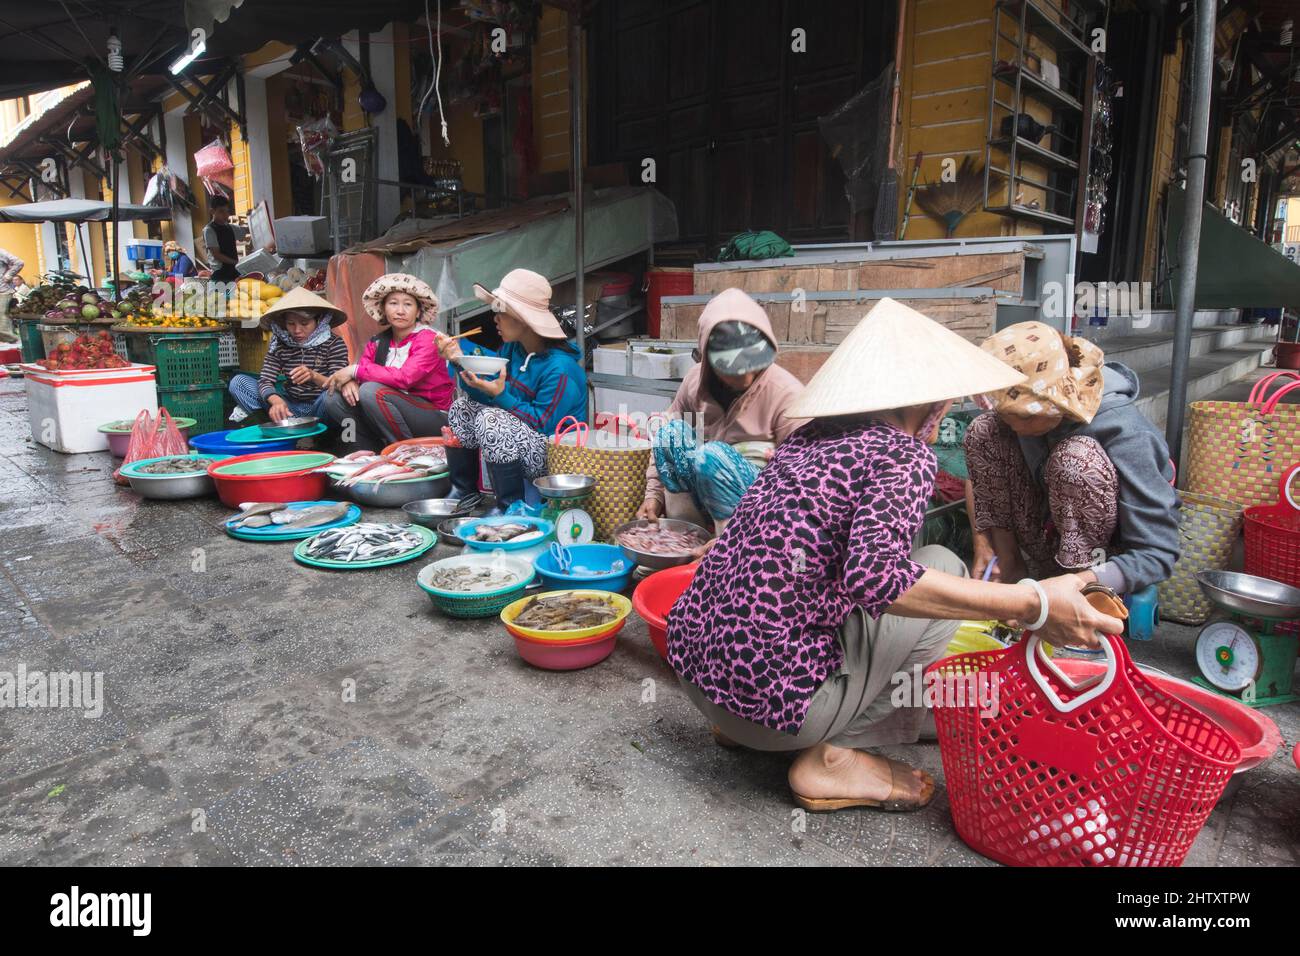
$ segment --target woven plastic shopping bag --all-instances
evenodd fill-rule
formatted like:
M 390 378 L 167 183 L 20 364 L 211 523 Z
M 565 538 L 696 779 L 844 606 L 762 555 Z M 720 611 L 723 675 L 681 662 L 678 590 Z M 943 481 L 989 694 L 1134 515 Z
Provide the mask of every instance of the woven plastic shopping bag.
M 1104 661 L 1078 660 L 1056 661 L 1043 655 L 1040 640 L 1031 633 L 1007 650 L 961 654 L 941 659 L 927 668 L 926 679 L 936 684 L 934 713 L 954 825 L 959 836 L 977 852 L 1009 865 L 1138 867 L 1180 865 L 1242 757 L 1232 736 L 1206 714 L 1157 688 L 1132 662 L 1120 637 L 1103 637 Z
M 1190 625 L 1198 625 L 1207 621 L 1214 608 L 1195 578 L 1200 571 L 1225 569 L 1228 565 L 1233 547 L 1242 530 L 1243 506 L 1227 499 L 1189 492 L 1183 494 L 1180 521 L 1181 554 L 1169 579 L 1157 586 L 1159 612 L 1162 618 Z
M 625 429 L 593 431 L 575 419 L 560 422 L 547 450 L 547 466 L 549 474 L 583 474 L 597 479 L 597 484 L 585 508 L 593 519 L 595 539 L 608 542 L 617 526 L 633 520 L 645 496 L 646 472 L 651 458 L 651 442 L 634 431 Z
M 1300 405 L 1280 403 L 1284 395 L 1300 387 L 1300 376 L 1293 372 L 1277 372 L 1258 381 L 1246 402 L 1193 402 L 1191 406 L 1185 491 L 1228 499 L 1244 505 L 1272 503 L 1281 473 L 1300 459 Z

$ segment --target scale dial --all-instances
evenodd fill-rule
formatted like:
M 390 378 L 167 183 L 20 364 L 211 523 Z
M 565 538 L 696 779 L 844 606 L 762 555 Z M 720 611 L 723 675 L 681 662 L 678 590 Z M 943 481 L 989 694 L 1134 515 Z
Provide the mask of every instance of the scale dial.
M 1203 677 L 1217 689 L 1234 693 L 1243 691 L 1258 678 L 1262 662 L 1262 656 L 1253 635 L 1241 626 L 1230 621 L 1218 621 L 1203 628 L 1197 637 L 1195 647 L 1197 665 Z
M 594 524 L 589 514 L 585 510 L 572 508 L 560 512 L 555 518 L 556 538 L 562 545 L 590 544 L 594 539 Z

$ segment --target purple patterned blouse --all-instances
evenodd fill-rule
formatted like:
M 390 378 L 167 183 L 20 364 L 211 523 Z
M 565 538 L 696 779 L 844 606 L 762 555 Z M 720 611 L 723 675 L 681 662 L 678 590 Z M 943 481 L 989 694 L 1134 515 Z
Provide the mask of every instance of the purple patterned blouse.
M 915 583 L 925 569 L 910 558 L 914 537 L 922 523 L 938 465 L 928 445 L 883 421 L 846 425 L 815 420 L 799 428 L 780 447 L 745 495 L 714 547 L 706 554 L 689 587 L 668 615 L 668 661 L 679 674 L 725 710 L 753 723 L 796 734 L 819 687 L 842 665 L 838 628 L 857 605 L 876 618 Z

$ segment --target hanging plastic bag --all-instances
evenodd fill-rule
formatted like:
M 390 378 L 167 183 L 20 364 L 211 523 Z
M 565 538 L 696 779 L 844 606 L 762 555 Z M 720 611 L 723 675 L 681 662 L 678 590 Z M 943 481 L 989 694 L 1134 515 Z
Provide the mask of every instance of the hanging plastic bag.
M 121 474 L 121 466 L 136 461 L 172 455 L 189 454 L 188 446 L 167 409 L 161 408 L 156 419 L 145 409 L 139 413 L 132 428 L 125 457 L 113 475 L 115 482 L 125 485 L 129 483 Z
M 440 313 L 447 314 L 460 300 L 452 276 L 448 257 L 444 261 L 435 292 Z M 448 334 L 452 334 L 450 328 L 445 328 Z
M 330 119 L 327 117 L 298 126 L 297 131 L 306 169 L 313 178 L 320 179 L 324 173 L 324 156 L 328 151 L 330 144 L 339 133 Z
M 195 168 L 197 175 L 213 179 L 218 174 L 228 170 L 233 170 L 234 164 L 227 149 L 220 140 L 215 140 L 194 153 Z

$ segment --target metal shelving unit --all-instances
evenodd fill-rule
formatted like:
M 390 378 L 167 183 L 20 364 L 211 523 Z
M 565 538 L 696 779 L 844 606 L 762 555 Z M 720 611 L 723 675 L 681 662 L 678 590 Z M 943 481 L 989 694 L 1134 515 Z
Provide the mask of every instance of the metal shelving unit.
M 1049 0 L 999 0 L 994 11 L 994 65 L 990 82 L 985 154 L 984 207 L 987 211 L 1058 228 L 1076 226 L 1089 153 L 1091 124 L 1086 121 L 1092 110 L 1093 55 L 1086 42 L 1085 23 L 1069 18 Z M 1070 155 L 1019 134 L 1017 116 L 1027 112 L 1026 103 L 1037 103 L 1051 109 L 1052 138 L 1073 148 Z M 1061 86 L 1055 86 L 1028 65 L 1031 58 L 1042 54 L 1031 49 L 1031 38 L 1054 55 Z M 990 190 L 992 172 L 1005 176 L 1006 201 L 994 206 L 998 190 Z M 1040 209 L 1021 199 L 1024 186 L 1044 193 Z M 1040 180 L 1022 171 L 1025 163 L 1046 169 L 1046 176 Z M 1011 117 L 1011 133 L 1003 133 L 1002 123 Z M 1077 128 L 1077 137 L 1069 133 Z

